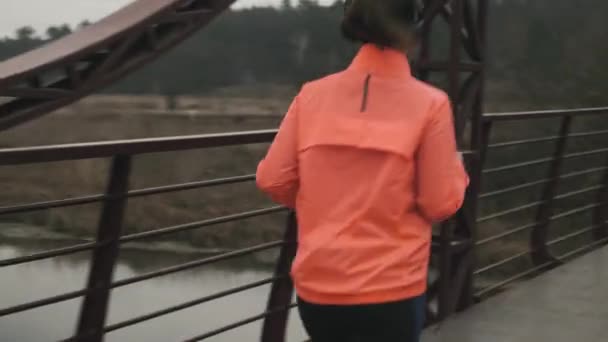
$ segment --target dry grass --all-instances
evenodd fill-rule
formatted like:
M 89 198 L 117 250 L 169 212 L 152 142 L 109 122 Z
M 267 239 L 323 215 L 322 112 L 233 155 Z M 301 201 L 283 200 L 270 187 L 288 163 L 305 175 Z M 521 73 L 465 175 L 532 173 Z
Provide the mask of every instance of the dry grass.
M 108 97 L 84 100 L 76 105 L 8 132 L 0 137 L 0 146 L 21 146 L 138 138 L 273 128 L 280 122 L 281 116 L 258 116 L 229 114 L 184 116 L 171 113 L 142 114 L 141 108 L 151 109 L 160 102 L 156 98 Z M 253 183 L 139 198 L 130 201 L 126 221 L 126 232 L 131 233 L 191 222 L 268 206 L 269 202 L 256 191 Z M 104 192 L 110 160 L 83 160 L 35 165 L 0 167 L 0 206 L 60 199 Z M 247 174 L 252 174 L 268 146 L 255 145 L 139 156 L 135 158 L 131 181 L 133 189 Z M 252 243 L 278 237 L 281 231 L 283 220 L 278 215 L 182 233 L 177 238 L 204 247 L 232 246 Z M 91 235 L 96 228 L 100 209 L 99 205 L 87 205 L 72 208 L 56 209 L 9 217 L 4 220 L 30 223 L 84 236 Z M 231 108 L 237 108 L 244 100 L 239 98 Z M 106 109 L 103 103 L 113 103 L 114 107 Z

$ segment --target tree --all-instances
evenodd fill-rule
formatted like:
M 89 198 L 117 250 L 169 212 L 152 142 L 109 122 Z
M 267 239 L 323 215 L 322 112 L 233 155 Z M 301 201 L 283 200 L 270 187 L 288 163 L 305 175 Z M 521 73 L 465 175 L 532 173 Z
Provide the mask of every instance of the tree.
M 72 30 L 68 24 L 64 24 L 60 26 L 52 26 L 47 29 L 46 33 L 48 37 L 52 40 L 55 40 L 63 37 L 70 34 Z
M 25 26 L 16 30 L 16 36 L 18 40 L 31 40 L 33 39 L 35 34 L 35 30 L 33 27 L 29 26 Z
M 110 92 L 169 94 L 197 94 L 225 87 L 241 86 L 253 81 L 259 84 L 292 88 L 302 83 L 345 68 L 354 54 L 357 46 L 341 38 L 339 27 L 343 12 L 341 8 L 320 6 L 319 1 L 309 0 L 298 1 L 285 0 L 281 3 L 290 10 L 262 7 L 229 11 L 216 20 L 207 28 L 173 50 L 154 63 L 111 88 Z M 608 1 L 590 0 L 578 0 L 575 6 L 571 0 L 512 0 L 506 1 L 488 0 L 491 7 L 488 28 L 487 103 L 500 103 L 505 110 L 527 109 L 533 106 L 557 106 L 605 104 L 608 51 L 602 43 L 608 41 L 608 31 L 602 19 L 608 8 Z M 0 41 L 0 61 L 40 46 L 49 39 L 58 39 L 72 30 L 66 25 L 57 25 L 50 28 L 43 35 L 37 34 L 31 26 L 21 27 L 13 37 Z M 445 25 L 433 30 L 432 57 L 439 59 L 447 59 L 449 31 Z M 322 2 L 340 5 L 340 0 Z M 91 24 L 86 20 L 80 27 Z

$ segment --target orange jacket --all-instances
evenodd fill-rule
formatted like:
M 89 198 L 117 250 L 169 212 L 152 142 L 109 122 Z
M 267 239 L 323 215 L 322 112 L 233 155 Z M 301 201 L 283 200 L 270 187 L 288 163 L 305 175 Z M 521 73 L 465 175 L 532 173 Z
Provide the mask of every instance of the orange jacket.
M 347 70 L 305 85 L 293 102 L 266 157 L 258 166 L 257 185 L 275 201 L 296 209 L 299 223 L 297 256 L 292 267 L 292 275 L 298 294 L 307 301 L 322 304 L 354 304 L 377 303 L 415 297 L 425 292 L 431 239 L 431 224 L 448 218 L 460 208 L 469 179 L 457 154 L 450 102 L 445 93 L 413 78 L 405 55 L 397 51 L 366 44 Z

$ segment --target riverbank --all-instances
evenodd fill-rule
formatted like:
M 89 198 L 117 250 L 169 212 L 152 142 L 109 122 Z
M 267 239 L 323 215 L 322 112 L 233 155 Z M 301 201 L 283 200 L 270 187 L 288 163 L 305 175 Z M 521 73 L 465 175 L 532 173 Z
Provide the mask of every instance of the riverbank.
M 0 223 L 0 246 L 4 245 L 22 249 L 22 254 L 31 254 L 45 250 L 64 247 L 93 241 L 93 239 L 80 237 L 70 234 L 57 232 L 46 227 L 39 227 L 16 223 Z M 233 249 L 219 248 L 202 248 L 180 241 L 166 240 L 153 242 L 132 242 L 121 245 L 122 253 L 130 254 L 134 253 L 156 255 L 158 260 L 188 259 L 188 260 L 230 252 Z M 230 265 L 239 268 L 243 267 L 268 269 L 274 265 L 278 251 L 269 251 L 255 254 L 246 260 L 237 260 Z
M 90 242 L 94 239 L 56 231 L 47 227 L 38 227 L 17 223 L 0 223 L 0 237 L 4 243 L 18 243 L 36 241 L 34 242 L 47 243 L 73 244 Z M 132 242 L 125 245 L 125 249 L 140 251 L 172 252 L 182 254 L 205 254 L 210 255 L 228 252 L 231 249 L 213 248 L 202 248 L 190 245 L 186 243 L 177 241 L 161 241 L 150 243 L 138 243 Z

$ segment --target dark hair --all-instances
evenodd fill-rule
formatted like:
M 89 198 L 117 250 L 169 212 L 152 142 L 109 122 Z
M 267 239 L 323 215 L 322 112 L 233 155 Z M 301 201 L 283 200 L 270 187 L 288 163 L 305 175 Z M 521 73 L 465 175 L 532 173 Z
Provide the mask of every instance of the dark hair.
M 414 27 L 416 23 L 416 0 L 346 0 L 345 5 L 345 14 L 341 26 L 342 33 L 344 37 L 355 42 L 372 43 L 382 47 L 407 48 L 412 42 L 414 35 Z

